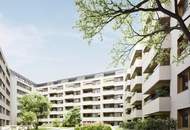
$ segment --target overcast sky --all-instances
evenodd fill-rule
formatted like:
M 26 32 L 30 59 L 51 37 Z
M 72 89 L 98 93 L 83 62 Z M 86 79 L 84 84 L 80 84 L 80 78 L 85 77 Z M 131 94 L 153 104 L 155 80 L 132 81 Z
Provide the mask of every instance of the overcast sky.
M 78 32 L 77 29 L 72 29 L 77 19 L 77 11 L 75 7 L 74 0 L 0 0 L 0 45 L 3 49 L 3 51 L 10 68 L 14 70 L 32 80 L 37 83 L 47 81 L 84 74 L 105 71 L 113 68 L 108 64 L 111 62 L 110 51 L 113 45 L 112 43 L 116 42 L 118 38 L 115 34 L 111 32 L 109 28 L 105 31 L 105 36 L 103 42 L 96 40 L 90 45 L 82 38 L 82 33 Z

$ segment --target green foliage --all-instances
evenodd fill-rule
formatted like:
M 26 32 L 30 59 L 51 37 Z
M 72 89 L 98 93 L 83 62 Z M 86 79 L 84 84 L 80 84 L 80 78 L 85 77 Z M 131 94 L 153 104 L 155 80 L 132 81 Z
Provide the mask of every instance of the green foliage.
M 80 108 L 76 107 L 74 108 L 67 112 L 67 113 L 64 117 L 64 119 L 63 126 L 68 127 L 73 127 L 77 125 L 80 125 L 81 118 L 80 115 Z
M 169 96 L 170 92 L 169 94 L 169 88 L 165 87 L 161 87 L 157 89 L 156 90 L 156 96 L 159 97 L 164 97 Z
M 35 126 L 35 129 L 38 129 L 39 123 L 39 119 L 45 117 L 49 114 L 49 112 L 51 105 L 47 98 L 41 95 L 36 93 L 31 93 L 33 94 L 29 94 L 24 96 L 19 100 L 20 104 L 21 111 L 20 116 L 21 119 L 29 113 L 26 112 L 30 112 L 34 114 L 31 115 L 35 115 L 36 121 L 33 125 Z
M 122 126 L 124 129 L 131 130 L 176 130 L 176 121 L 171 119 L 159 119 L 147 118 L 149 119 L 140 120 L 128 122 L 123 123 Z
M 76 0 L 76 6 L 78 10 L 79 14 L 79 19 L 76 23 L 76 27 L 83 33 L 84 39 L 87 39 L 89 42 L 94 39 L 99 34 L 102 41 L 102 35 L 103 31 L 106 27 L 111 25 L 113 27 L 113 31 L 118 30 L 121 34 L 121 38 L 118 43 L 115 44 L 111 52 L 114 65 L 125 64 L 127 61 L 129 54 L 134 46 L 141 43 L 150 48 L 154 48 L 157 53 L 158 62 L 163 62 L 161 61 L 166 59 L 164 59 L 165 55 L 169 55 L 162 50 L 163 42 L 170 32 L 178 27 L 178 25 L 171 27 L 169 23 L 170 23 L 170 19 L 165 17 L 161 18 L 158 13 L 159 11 L 157 10 L 158 6 L 159 6 L 155 0 L 144 0 L 144 4 L 139 4 L 143 1 L 119 0 Z M 161 3 L 161 5 L 168 5 L 172 2 L 169 0 L 159 0 Z M 145 10 L 150 9 L 150 11 Z M 151 9 L 156 9 L 152 11 Z M 165 13 L 160 11 L 160 13 Z M 183 55 L 186 56 L 188 55 Z
M 125 129 L 134 129 L 136 124 L 136 121 L 131 121 L 129 122 L 125 122 L 121 123 L 121 125 L 120 126 Z
M 24 111 L 23 113 L 22 111 L 20 118 L 18 119 L 18 123 L 24 125 L 26 125 L 28 128 L 29 129 L 31 125 L 35 124 L 37 121 L 37 119 L 36 114 L 30 111 L 28 112 Z
M 89 124 L 91 125 L 87 125 L 75 127 L 75 129 L 73 130 L 112 130 L 110 125 L 102 124 Z
M 58 119 L 54 119 L 53 122 L 53 127 L 60 127 L 61 125 L 61 121 Z

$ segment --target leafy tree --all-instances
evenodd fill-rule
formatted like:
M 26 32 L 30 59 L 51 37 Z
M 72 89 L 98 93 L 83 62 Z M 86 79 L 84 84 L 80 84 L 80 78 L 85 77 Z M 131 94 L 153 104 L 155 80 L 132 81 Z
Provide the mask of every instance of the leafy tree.
M 63 126 L 69 127 L 73 127 L 80 124 L 81 119 L 80 114 L 80 108 L 76 107 L 74 108 L 67 112 L 67 113 L 64 118 Z
M 21 113 L 18 123 L 24 125 L 26 125 L 28 130 L 30 129 L 30 126 L 35 124 L 37 120 L 36 114 L 30 111 L 28 112 L 25 111 Z
M 190 18 L 190 15 L 186 16 L 187 17 L 182 17 L 184 9 L 183 12 L 178 4 L 178 0 L 76 0 L 76 4 L 79 14 L 79 19 L 76 24 L 76 26 L 79 30 L 83 32 L 84 38 L 90 41 L 98 34 L 102 35 L 103 29 L 109 24 L 113 25 L 113 30 L 120 30 L 123 36 L 119 42 L 115 44 L 112 51 L 113 55 L 113 60 L 117 63 L 125 63 L 128 56 L 130 52 L 134 46 L 140 43 L 146 44 L 146 48 L 150 48 L 154 47 L 157 52 L 158 57 L 164 60 L 164 59 L 160 57 L 164 57 L 167 55 L 161 47 L 163 42 L 167 35 L 173 31 L 180 31 L 187 41 L 190 41 L 190 26 L 185 24 Z M 190 54 L 190 49 L 182 56 L 177 60 L 183 59 Z M 176 25 L 170 25 L 170 20 L 172 19 L 177 21 Z M 169 10 L 174 7 L 174 11 Z M 172 6 L 171 1 L 175 2 Z M 184 2 L 189 2 L 186 0 L 184 0 Z M 169 9 L 166 7 L 172 7 Z
M 40 125 L 39 120 L 41 118 L 47 117 L 47 116 L 49 113 L 50 107 L 51 105 L 47 98 L 41 95 L 36 93 L 31 93 L 33 94 L 29 94 L 24 96 L 19 100 L 20 104 L 21 111 L 20 115 L 21 117 L 19 118 L 23 118 L 23 117 L 26 113 L 29 114 L 26 112 L 30 112 L 34 114 L 36 119 L 36 122 L 34 124 L 36 130 L 37 130 L 39 125 Z
M 54 119 L 53 122 L 53 126 L 56 127 L 60 127 L 61 125 L 61 121 L 58 119 Z

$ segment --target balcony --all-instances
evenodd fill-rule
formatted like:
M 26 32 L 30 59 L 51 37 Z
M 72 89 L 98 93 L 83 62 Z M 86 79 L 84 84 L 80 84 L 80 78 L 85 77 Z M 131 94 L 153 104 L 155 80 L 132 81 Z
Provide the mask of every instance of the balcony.
M 105 112 L 123 112 L 123 108 L 103 108 L 102 111 Z
M 48 98 L 51 100 L 63 100 L 63 96 L 52 96 Z
M 113 94 L 113 93 L 117 95 L 118 94 L 123 94 L 124 91 L 122 90 L 105 90 L 101 93 L 104 95 L 109 95 Z
M 159 97 L 151 101 L 146 103 L 143 108 L 143 115 L 150 115 L 158 113 L 170 112 L 170 97 Z
M 133 91 L 140 89 L 141 89 L 142 83 L 142 76 L 136 76 L 135 78 L 131 80 L 131 91 L 135 92 Z
M 157 66 L 152 74 L 153 75 L 150 75 L 146 81 L 144 83 L 142 88 L 143 88 L 142 90 L 144 94 L 147 94 L 157 86 L 162 85 L 168 84 L 168 83 L 170 79 L 170 66 Z
M 129 103 L 126 104 L 126 109 L 131 109 L 132 107 L 133 106 Z
M 156 55 L 156 50 L 153 48 L 151 48 L 149 52 L 148 52 L 143 56 L 142 71 L 142 72 L 147 73 L 151 72 L 153 70 L 151 69 L 155 67 L 151 64 Z M 170 46 L 170 39 L 171 41 L 170 35 L 167 35 L 163 42 L 162 43 L 162 48 L 166 48 L 164 49 L 169 48 L 170 48 L 171 44 Z
M 123 119 L 123 117 L 103 117 L 102 119 L 105 121 L 122 121 Z
M 63 114 L 63 110 L 61 111 L 50 111 L 50 114 Z
M 142 118 L 142 110 L 140 110 L 134 109 L 131 113 L 131 117 L 132 119 L 137 118 Z
M 132 118 L 131 114 L 126 114 L 124 118 L 123 116 L 124 121 L 127 121 L 132 119 Z
M 87 122 L 92 121 L 98 122 L 102 120 L 101 119 L 100 117 L 84 117 L 83 115 L 82 120 L 83 121 L 89 121 Z
M 151 63 L 154 58 L 156 54 L 156 52 L 154 48 L 151 48 L 149 52 L 144 55 L 146 56 L 143 56 L 142 70 L 142 72 L 150 72 L 148 71 L 150 64 L 151 66 Z
M 81 87 L 86 88 L 95 88 L 99 87 L 99 86 L 101 82 L 100 80 L 92 80 L 84 82 L 83 81 L 83 86 Z
M 65 104 L 63 105 L 68 106 L 80 106 L 82 104 L 79 102 L 65 102 Z
M 133 97 L 132 96 L 132 92 L 128 91 L 126 91 L 126 99 L 129 98 Z
M 131 80 L 127 80 L 126 82 L 126 86 L 130 86 L 131 84 Z
M 111 103 L 123 103 L 123 99 L 103 99 L 102 103 L 106 104 Z
M 65 100 L 66 99 L 70 99 L 79 98 L 82 96 L 79 94 L 75 95 L 77 94 L 66 94 L 68 95 L 64 95 Z
M 101 102 L 97 100 L 93 100 L 91 101 L 82 101 L 81 104 L 84 105 L 88 105 L 86 104 L 91 105 L 99 105 L 100 103 Z
M 85 93 L 81 94 L 81 97 L 94 97 L 101 96 L 101 93 L 99 92 L 87 92 L 89 93 Z
M 143 97 L 142 93 L 135 93 L 132 97 L 131 99 L 131 103 L 132 105 L 137 103 L 142 102 Z
M 142 51 L 144 45 L 142 44 L 137 44 L 133 50 L 130 56 L 131 57 L 132 57 L 130 61 L 130 64 L 131 66 L 136 59 L 138 57 L 141 55 Z
M 100 112 L 100 109 L 85 109 L 81 110 L 81 113 L 96 113 Z
M 137 68 L 141 68 L 142 66 L 142 59 L 136 59 L 132 67 L 131 68 L 131 77 L 134 77 L 134 73 L 136 72 Z

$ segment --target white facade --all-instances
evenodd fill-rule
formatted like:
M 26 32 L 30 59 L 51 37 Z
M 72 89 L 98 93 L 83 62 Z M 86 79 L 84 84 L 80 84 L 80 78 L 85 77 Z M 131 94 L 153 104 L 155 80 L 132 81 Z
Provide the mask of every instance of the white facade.
M 123 101 L 124 85 L 124 74 L 123 70 L 118 70 L 116 71 L 112 71 L 99 73 L 75 77 L 41 84 L 37 84 L 36 90 L 49 99 L 52 104 L 52 108 L 50 114 L 47 119 L 40 120 L 45 123 L 50 123 L 56 118 L 63 119 L 64 113 L 70 109 L 74 107 L 80 107 L 82 121 L 80 121 L 84 124 L 97 122 L 101 122 L 108 123 L 114 125 L 118 125 L 123 119 L 122 115 L 123 113 L 123 105 L 124 99 Z
M 11 83 L 12 87 L 11 92 L 12 93 L 11 100 L 11 123 L 12 125 L 16 125 L 17 123 L 17 117 L 19 113 L 19 98 L 20 98 L 24 95 L 31 93 L 34 89 L 34 83 L 28 79 L 21 75 L 11 70 Z
M 10 72 L 7 65 L 1 50 L 0 51 L 0 129 L 2 126 L 9 125 L 10 125 L 11 117 L 10 118 L 11 110 L 11 99 L 10 97 L 12 96 L 10 91 L 11 91 L 10 74 Z
M 178 121 L 178 127 L 182 130 L 190 130 L 190 56 L 186 57 L 183 62 L 178 63 L 174 62 L 174 56 L 180 56 L 184 52 L 179 47 L 182 38 L 185 39 L 180 31 L 174 31 L 168 35 L 163 42 L 162 48 L 168 51 L 169 55 L 165 63 L 158 64 L 154 62 L 156 55 L 154 48 L 147 49 L 147 47 L 140 45 L 136 46 L 133 51 L 131 55 L 131 59 L 129 61 L 129 65 L 128 70 L 126 76 L 124 112 L 125 117 L 125 121 L 135 120 L 137 118 L 145 118 L 149 117 L 158 118 L 170 118 L 174 119 Z M 178 0 L 178 4 L 179 8 L 183 10 L 182 17 L 190 15 L 190 0 Z M 138 68 L 142 68 L 138 75 L 143 79 L 134 77 L 134 73 L 135 69 L 137 70 Z M 135 109 L 134 111 L 135 101 L 142 101 L 141 107 L 139 105 L 139 110 Z M 142 87 L 141 96 L 136 94 L 137 88 Z M 170 26 L 175 25 L 178 23 L 173 19 L 170 20 Z M 185 24 L 190 25 L 190 20 L 187 20 Z M 172 7 L 174 7 L 174 1 L 171 1 Z M 190 44 L 189 41 L 185 43 Z M 142 56 L 138 56 L 137 59 L 137 54 Z M 161 16 L 162 18 L 167 16 Z M 140 80 L 141 82 L 141 87 L 140 85 Z

